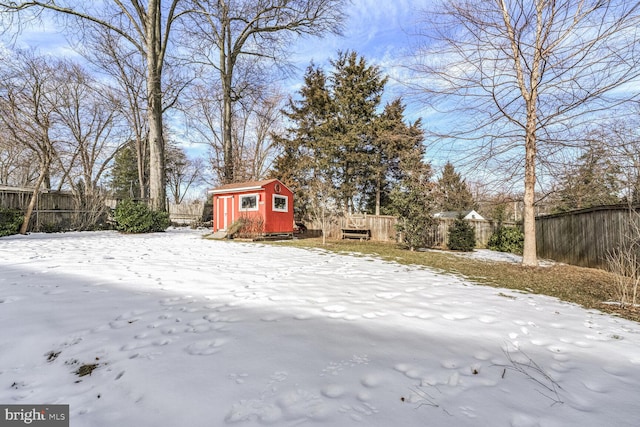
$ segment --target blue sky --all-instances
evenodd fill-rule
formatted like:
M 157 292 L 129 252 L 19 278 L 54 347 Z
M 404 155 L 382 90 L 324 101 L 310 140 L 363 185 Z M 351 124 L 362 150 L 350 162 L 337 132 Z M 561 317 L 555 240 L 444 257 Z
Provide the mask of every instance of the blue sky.
M 422 10 L 433 2 L 429 0 L 396 0 L 392 1 L 370 0 L 352 0 L 346 9 L 348 17 L 346 22 L 343 36 L 329 35 L 323 38 L 302 38 L 293 48 L 292 59 L 299 69 L 300 79 L 306 67 L 312 60 L 319 65 L 325 64 L 331 58 L 335 58 L 338 50 L 354 50 L 366 57 L 367 61 L 380 67 L 390 76 L 397 76 L 401 69 L 398 59 L 410 51 L 411 42 L 416 40 L 411 35 Z M 43 52 L 55 55 L 73 56 L 77 55 L 68 45 L 64 37 L 53 22 L 46 19 L 36 25 L 24 29 L 18 38 L 16 45 L 21 48 L 34 47 Z M 5 42 L 9 39 L 4 37 Z
M 300 88 L 305 69 L 312 61 L 317 65 L 328 67 L 328 59 L 335 59 L 338 51 L 353 50 L 365 57 L 369 64 L 379 66 L 384 74 L 390 77 L 385 92 L 383 103 L 404 94 L 405 90 L 401 82 L 408 71 L 404 67 L 411 52 L 411 47 L 419 41 L 413 36 L 421 11 L 433 3 L 431 0 L 396 0 L 392 1 L 370 0 L 352 0 L 346 9 L 348 17 L 345 23 L 343 36 L 328 35 L 323 38 L 302 38 L 291 48 L 294 52 L 291 57 L 297 69 L 297 73 L 289 81 L 284 83 L 287 92 L 293 93 Z M 46 19 L 34 26 L 25 28 L 16 40 L 16 46 L 22 48 L 37 48 L 40 52 L 58 56 L 79 57 L 68 44 L 66 40 L 54 22 Z M 418 101 L 406 95 L 403 99 L 407 105 L 407 118 L 413 121 L 420 117 L 426 122 L 425 112 Z M 445 160 L 433 162 L 440 164 Z M 0 37 L 0 48 L 3 41 Z
M 349 17 L 346 22 L 343 36 L 328 36 L 322 39 L 304 39 L 295 47 L 296 53 L 293 58 L 302 71 L 312 60 L 319 65 L 325 65 L 328 59 L 334 59 L 338 51 L 353 50 L 365 57 L 369 64 L 379 66 L 385 74 L 390 77 L 386 92 L 388 99 L 397 96 L 403 92 L 399 82 L 406 73 L 406 57 L 411 54 L 412 46 L 418 41 L 413 35 L 422 11 L 433 2 L 429 0 L 401 0 L 391 1 L 369 0 L 353 0 L 347 10 Z
M 323 38 L 302 38 L 293 48 L 292 61 L 297 65 L 298 74 L 291 79 L 289 89 L 294 90 L 301 84 L 304 71 L 311 61 L 318 65 L 325 66 L 329 59 L 335 58 L 339 50 L 353 50 L 365 57 L 370 64 L 379 66 L 390 78 L 386 92 L 387 98 L 394 98 L 403 92 L 398 82 L 406 72 L 402 65 L 404 57 L 410 53 L 412 44 L 417 40 L 411 36 L 421 11 L 433 2 L 429 0 L 396 0 L 392 1 L 370 0 L 352 0 L 346 9 L 348 19 L 346 19 L 343 37 L 330 35 Z M 60 56 L 78 56 L 68 44 L 63 35 L 52 21 L 46 19 L 36 25 L 24 29 L 18 38 L 16 45 L 22 48 L 36 48 L 42 52 Z M 418 113 L 413 113 L 412 121 L 418 117 Z M 0 48 L 3 41 L 0 37 Z

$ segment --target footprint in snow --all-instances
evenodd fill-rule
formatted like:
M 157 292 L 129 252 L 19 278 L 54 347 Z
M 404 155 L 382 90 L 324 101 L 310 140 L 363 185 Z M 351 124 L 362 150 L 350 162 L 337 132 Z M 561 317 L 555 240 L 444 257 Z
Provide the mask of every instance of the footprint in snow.
M 347 309 L 343 306 L 339 305 L 329 305 L 331 306 L 326 306 L 322 309 L 325 311 L 331 313 L 341 313 L 345 311 Z
M 244 384 L 246 380 L 249 376 L 249 374 L 245 373 L 231 373 L 227 375 L 229 379 L 235 381 L 236 384 Z
M 321 390 L 321 394 L 326 397 L 334 399 L 342 397 L 346 393 L 346 389 L 342 386 L 337 384 L 329 384 L 324 386 L 323 386 Z
M 362 377 L 360 381 L 362 385 L 367 388 L 371 389 L 379 387 L 385 383 L 385 377 L 380 374 L 371 373 Z
M 323 400 L 320 396 L 307 390 L 298 389 L 282 393 L 276 400 L 276 404 L 281 408 L 284 420 L 293 421 L 316 420 L 316 421 L 325 419 L 329 416 L 330 408 Z
M 183 330 L 188 333 L 203 333 L 211 331 L 212 329 L 208 321 L 204 320 L 200 320 L 202 321 L 193 321 L 188 323 L 188 327 Z M 200 323 L 203 322 L 205 323 Z
M 454 321 L 457 320 L 465 320 L 469 318 L 470 318 L 470 316 L 466 314 L 462 313 L 447 313 L 443 314 L 443 318 Z
M 259 421 L 263 423 L 272 424 L 281 419 L 282 411 L 279 407 L 274 404 L 265 403 L 262 399 L 243 399 L 233 405 L 231 409 L 225 418 L 226 423 L 238 423 L 250 421 Z
M 201 356 L 212 355 L 219 352 L 224 344 L 226 344 L 226 340 L 220 339 L 216 339 L 214 340 L 208 340 L 198 341 L 191 344 L 186 347 L 185 350 L 188 354 L 193 355 Z
M 133 341 L 125 344 L 121 346 L 120 350 L 124 352 L 127 352 L 132 350 L 139 349 L 150 346 L 152 344 L 148 341 L 144 340 L 139 340 L 137 341 Z
M 484 316 L 480 316 L 478 320 L 482 323 L 489 324 L 495 323 L 499 320 L 498 319 L 492 316 L 486 315 L 482 315 Z
M 397 371 L 403 374 L 408 378 L 413 379 L 421 379 L 423 376 L 423 371 L 421 368 L 415 367 L 409 364 L 400 363 L 395 365 L 394 368 Z
M 342 405 L 339 410 L 342 413 L 349 416 L 352 420 L 360 422 L 363 421 L 365 416 L 370 416 L 379 412 L 376 407 L 366 402 L 361 403 L 363 404 L 355 405 Z

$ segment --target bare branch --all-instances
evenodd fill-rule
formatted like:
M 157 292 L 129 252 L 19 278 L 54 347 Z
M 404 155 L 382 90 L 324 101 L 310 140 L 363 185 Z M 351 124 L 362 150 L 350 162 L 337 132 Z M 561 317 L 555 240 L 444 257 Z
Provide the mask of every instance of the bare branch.
M 525 264 L 536 265 L 534 209 L 536 186 L 549 179 L 539 174 L 566 160 L 565 152 L 582 144 L 576 129 L 611 115 L 611 109 L 636 99 L 640 94 L 633 90 L 625 90 L 625 85 L 640 79 L 640 57 L 637 53 L 638 28 L 640 17 L 639 2 L 587 0 L 577 2 L 569 0 L 547 1 L 498 0 L 489 2 L 455 0 L 441 3 L 425 17 L 423 40 L 412 67 L 416 77 L 412 85 L 437 113 L 459 116 L 463 113 L 465 120 L 432 133 L 432 144 L 439 144 L 438 151 L 448 146 L 463 152 L 472 168 L 489 168 L 506 179 L 513 177 L 524 181 Z

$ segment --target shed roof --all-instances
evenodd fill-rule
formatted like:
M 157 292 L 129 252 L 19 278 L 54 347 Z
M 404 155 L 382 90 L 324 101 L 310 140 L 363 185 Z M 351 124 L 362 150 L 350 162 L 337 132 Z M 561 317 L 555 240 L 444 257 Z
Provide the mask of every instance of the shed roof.
M 275 181 L 280 181 L 277 179 L 268 179 L 270 180 L 253 181 L 238 183 L 225 184 L 225 185 L 209 190 L 208 193 L 212 194 L 216 194 L 234 192 L 241 192 L 258 190 L 263 188 L 267 185 Z

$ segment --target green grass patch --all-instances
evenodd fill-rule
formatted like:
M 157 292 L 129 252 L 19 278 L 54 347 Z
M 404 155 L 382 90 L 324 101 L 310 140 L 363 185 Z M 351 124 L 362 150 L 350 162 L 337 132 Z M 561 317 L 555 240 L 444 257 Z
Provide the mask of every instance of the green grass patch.
M 482 260 L 458 256 L 453 253 L 444 251 L 409 251 L 401 248 L 395 244 L 366 241 L 354 241 L 348 240 L 330 241 L 323 245 L 321 239 L 302 239 L 298 240 L 272 242 L 268 244 L 305 248 L 317 248 L 338 253 L 365 256 L 372 256 L 385 260 L 407 265 L 424 266 L 442 273 L 460 276 L 474 283 L 496 287 L 511 289 L 527 293 L 548 295 L 569 302 L 575 303 L 589 309 L 596 309 L 640 322 L 640 313 L 637 309 L 629 308 L 622 309 L 618 306 L 604 303 L 616 300 L 616 292 L 613 275 L 605 271 L 562 264 L 540 267 L 526 267 L 515 263 Z

